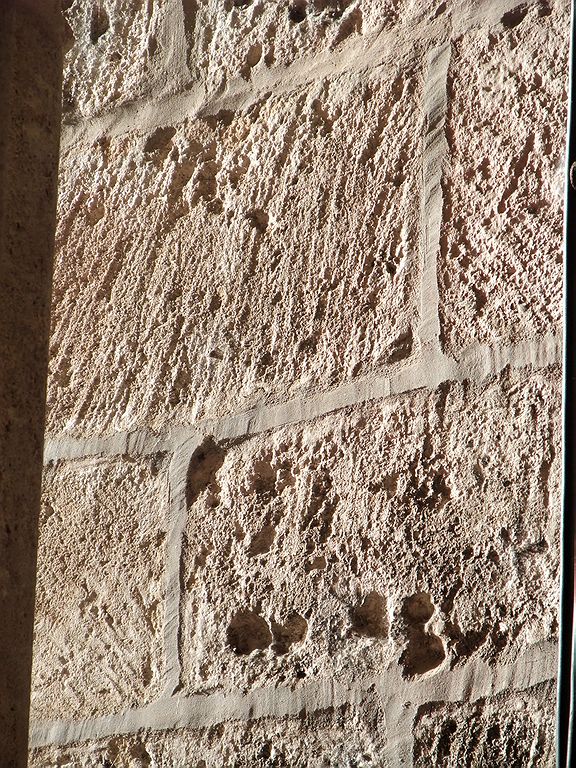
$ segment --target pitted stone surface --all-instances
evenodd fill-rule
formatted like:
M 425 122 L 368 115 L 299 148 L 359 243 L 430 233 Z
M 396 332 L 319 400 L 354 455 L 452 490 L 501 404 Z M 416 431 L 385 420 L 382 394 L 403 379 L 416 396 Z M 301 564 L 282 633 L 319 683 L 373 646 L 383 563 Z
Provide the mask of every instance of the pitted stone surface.
M 306 61 L 318 53 L 332 54 L 337 57 L 342 44 L 373 36 L 379 33 L 424 15 L 440 3 L 416 4 L 406 0 L 286 0 L 271 3 L 264 0 L 199 0 L 191 2 L 183 3 L 189 7 L 187 31 L 189 65 L 193 81 L 203 81 L 210 92 L 222 93 L 235 79 L 251 80 L 255 74 L 261 74 L 274 67 L 291 65 L 300 60 Z
M 413 33 L 419 37 L 418 26 L 449 16 L 449 12 L 465 4 L 460 0 L 415 2 L 411 0 L 277 0 L 145 0 L 64 0 L 64 13 L 66 20 L 64 98 L 66 121 L 72 123 L 134 104 L 194 90 L 203 92 L 207 98 L 228 96 L 257 81 L 265 88 L 266 81 L 276 79 L 282 70 L 289 67 L 301 78 L 312 65 L 324 66 L 331 60 L 354 66 L 355 57 L 369 49 L 382 34 L 400 32 L 407 41 Z
M 523 768 L 552 768 L 555 764 L 554 742 L 555 734 L 555 711 L 556 695 L 554 682 L 541 684 L 523 692 L 503 694 L 492 699 L 481 699 L 474 703 L 433 703 L 420 707 L 415 722 L 414 768 L 459 768 L 463 766 L 476 766 L 480 768 L 491 768 L 502 765 Z
M 63 105 L 65 121 L 71 122 L 100 113 L 144 97 L 152 90 L 158 93 L 174 91 L 175 71 L 169 78 L 168 67 L 174 65 L 174 41 L 167 32 L 167 19 L 172 9 L 178 7 L 180 0 L 62 0 L 65 19 Z
M 246 768 L 339 768 L 355 766 L 362 768 L 392 765 L 381 758 L 387 737 L 387 729 L 377 693 L 369 691 L 359 705 L 345 705 L 308 714 L 304 709 L 298 718 L 268 718 L 245 722 L 231 720 L 208 728 L 184 730 L 161 734 L 146 734 L 136 737 L 119 737 L 95 743 L 88 748 L 84 745 L 32 750 L 30 768 L 62 768 L 69 765 L 75 768 L 101 768 L 105 766 L 121 766 L 125 768 Z
M 409 68 L 391 78 L 341 76 L 283 96 L 270 96 L 240 113 L 229 112 L 114 140 L 103 139 L 84 154 L 70 153 L 62 159 L 59 241 L 54 290 L 52 352 L 49 391 L 49 429 L 78 435 L 193 421 L 312 391 L 409 358 L 415 346 L 416 291 L 419 268 L 419 158 L 422 120 L 419 73 Z
M 449 75 L 447 133 L 450 154 L 444 177 L 444 217 L 439 268 L 440 312 L 444 347 L 453 355 L 472 343 L 513 342 L 542 336 L 561 325 L 563 165 L 565 139 L 569 4 L 563 0 L 523 4 L 503 15 L 499 26 L 488 30 L 479 30 L 454 41 Z
M 162 668 L 161 640 L 163 615 L 164 532 L 167 497 L 167 484 L 161 458 L 135 461 L 125 459 L 63 463 L 46 469 L 39 555 L 32 702 L 33 716 L 38 719 L 78 718 L 113 712 L 148 701 L 158 695 Z
M 291 683 L 325 677 L 349 682 L 399 663 L 404 678 L 412 680 L 478 658 L 491 663 L 511 662 L 530 645 L 555 636 L 558 565 L 559 431 L 559 383 L 553 371 L 529 376 L 507 374 L 482 386 L 449 383 L 432 393 L 422 392 L 331 415 L 300 427 L 289 427 L 230 444 L 205 441 L 192 455 L 188 480 L 189 515 L 183 581 L 181 649 L 186 693 Z

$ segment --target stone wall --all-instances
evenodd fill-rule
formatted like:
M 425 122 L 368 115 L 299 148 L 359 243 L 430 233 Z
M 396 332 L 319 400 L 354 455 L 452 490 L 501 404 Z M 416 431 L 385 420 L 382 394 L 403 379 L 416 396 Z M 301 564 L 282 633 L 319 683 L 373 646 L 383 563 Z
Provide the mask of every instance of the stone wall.
M 441 766 L 553 766 L 559 541 L 562 196 L 569 14 L 567 0 L 290 0 L 101 0 L 66 0 L 67 38 L 57 263 L 54 289 L 49 411 L 33 695 L 32 766 L 146 768 Z

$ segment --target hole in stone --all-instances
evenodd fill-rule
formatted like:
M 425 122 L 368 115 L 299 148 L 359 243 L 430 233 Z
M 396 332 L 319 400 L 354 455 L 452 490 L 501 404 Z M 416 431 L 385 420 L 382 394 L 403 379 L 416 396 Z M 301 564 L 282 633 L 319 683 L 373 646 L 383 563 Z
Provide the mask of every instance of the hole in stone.
M 501 22 L 504 27 L 510 29 L 519 25 L 524 19 L 528 13 L 528 9 L 524 4 L 504 14 L 501 18 Z
M 263 650 L 271 645 L 273 639 L 270 630 L 266 621 L 256 613 L 252 611 L 240 611 L 233 618 L 227 630 L 227 637 L 228 643 L 237 655 L 248 655 L 255 650 L 259 649 Z
M 282 655 L 289 652 L 292 645 L 303 641 L 306 637 L 308 629 L 308 624 L 306 620 L 297 613 L 291 614 L 283 625 L 273 622 L 272 629 L 274 640 L 273 650 L 280 655 Z
M 159 127 L 150 135 L 146 141 L 144 148 L 144 153 L 150 153 L 166 149 L 170 144 L 173 138 L 176 133 L 176 129 L 172 127 Z
M 434 613 L 434 606 L 428 593 L 420 592 L 405 599 L 400 612 L 401 619 L 404 625 L 404 629 L 408 642 L 407 646 L 400 659 L 400 663 L 403 665 L 405 678 L 423 674 L 439 666 L 444 660 L 446 655 L 443 643 L 440 637 L 431 632 L 425 630 L 425 625 L 432 617 Z
M 213 486 L 211 497 L 217 500 L 220 489 L 216 482 L 216 474 L 223 464 L 225 456 L 225 449 L 215 442 L 212 437 L 207 437 L 203 442 L 194 452 L 191 458 L 188 472 L 186 493 L 187 505 L 191 506 L 207 488 Z
M 92 44 L 96 44 L 101 37 L 108 31 L 110 24 L 108 13 L 101 2 L 97 2 L 93 7 L 90 22 L 90 39 Z
M 391 364 L 407 358 L 412 353 L 413 345 L 413 336 L 412 329 L 410 328 L 403 332 L 390 344 L 388 354 L 387 363 Z
M 266 525 L 263 529 L 252 538 L 248 551 L 249 558 L 257 555 L 267 553 L 270 549 L 274 541 L 276 532 L 274 525 Z
M 306 7 L 304 2 L 298 2 L 292 4 L 289 8 L 288 13 L 290 21 L 297 24 L 303 22 L 306 18 Z
M 267 228 L 269 220 L 268 214 L 264 211 L 260 209 L 253 209 L 246 212 L 245 217 L 249 224 L 261 234 L 265 232 Z
M 351 615 L 352 631 L 362 636 L 377 638 L 386 638 L 388 633 L 387 608 L 385 598 L 373 590 L 366 596 L 362 602 L 351 611 Z

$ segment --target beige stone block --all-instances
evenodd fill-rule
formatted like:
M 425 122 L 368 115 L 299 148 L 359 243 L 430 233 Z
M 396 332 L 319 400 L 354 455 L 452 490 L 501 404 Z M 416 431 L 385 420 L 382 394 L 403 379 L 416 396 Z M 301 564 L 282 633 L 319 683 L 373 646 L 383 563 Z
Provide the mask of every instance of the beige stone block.
M 490 699 L 480 699 L 474 703 L 433 703 L 420 707 L 415 722 L 414 768 L 428 768 L 435 765 L 444 768 L 459 768 L 463 766 L 533 766 L 537 768 L 552 768 L 555 764 L 554 744 L 555 734 L 555 708 L 556 694 L 554 682 L 540 684 L 522 692 L 505 693 Z
M 298 717 L 266 718 L 247 722 L 231 720 L 204 728 L 179 730 L 169 733 L 146 733 L 140 736 L 111 738 L 94 743 L 32 750 L 29 768 L 100 768 L 104 765 L 127 768 L 245 768 L 339 768 L 352 765 L 362 768 L 389 765 L 382 756 L 387 737 L 387 728 L 377 694 L 373 691 L 365 694 L 359 705 L 345 705 L 312 713 L 302 712 Z
M 343 46 L 358 44 L 362 38 L 374 38 L 377 34 L 391 30 L 403 23 L 407 25 L 439 6 L 439 2 L 414 3 L 409 0 L 286 0 L 282 2 L 268 2 L 264 0 L 188 0 L 183 4 L 190 9 L 187 16 L 188 61 L 193 82 L 204 82 L 209 92 L 222 92 L 235 81 L 242 80 L 264 79 L 273 68 L 295 65 L 295 70 L 314 59 L 340 58 Z
M 508 343 L 542 336 L 561 328 L 563 164 L 566 127 L 567 60 L 569 33 L 568 2 L 561 1 L 524 4 L 503 15 L 500 25 L 489 30 L 481 29 L 454 40 L 449 74 L 447 132 L 449 152 L 443 183 L 445 206 L 439 269 L 441 332 L 446 351 L 455 354 L 472 343 Z
M 167 482 L 161 460 L 112 460 L 60 463 L 49 467 L 45 474 L 38 575 L 32 704 L 33 717 L 37 720 L 58 719 L 78 719 L 140 705 L 158 696 L 162 671 L 162 643 L 165 518 L 167 506 Z
M 333 414 L 301 426 L 284 427 L 249 439 L 217 444 L 209 438 L 192 455 L 187 488 L 189 511 L 183 577 L 181 649 L 184 689 L 187 693 L 275 685 L 300 685 L 318 677 L 350 683 L 398 664 L 405 679 L 418 679 L 437 670 L 456 667 L 473 658 L 491 663 L 511 663 L 525 648 L 556 635 L 558 557 L 559 447 L 559 383 L 557 371 L 506 374 L 483 385 L 448 383 L 433 392 L 422 391 Z
M 412 48 L 414 39 L 419 35 L 418 25 L 447 15 L 453 6 L 467 5 L 461 0 L 444 3 L 439 0 L 287 0 L 272 3 L 268 0 L 98 0 L 90 2 L 65 0 L 64 11 L 67 22 L 64 104 L 68 122 L 104 113 L 133 103 L 191 90 L 203 94 L 208 100 L 226 93 L 241 91 L 256 82 L 266 90 L 266 83 L 281 79 L 290 83 L 294 77 L 301 78 L 312 65 L 322 66 L 331 60 L 352 64 L 381 37 L 399 31 L 402 41 L 395 55 L 399 57 Z M 283 76 L 283 69 L 291 67 L 290 74 Z
M 181 19 L 180 0 L 89 0 L 62 0 L 65 19 L 63 105 L 65 120 L 71 122 L 114 109 L 149 95 L 169 92 L 181 84 L 174 60 L 177 37 L 170 30 L 174 11 Z
M 155 129 L 149 134 L 102 140 L 80 154 L 75 148 L 62 158 L 57 262 L 55 271 L 48 429 L 83 434 L 176 423 L 217 416 L 317 390 L 402 361 L 414 352 L 419 264 L 419 184 L 422 119 L 419 66 L 383 77 L 343 75 L 285 94 L 268 96 L 245 108 Z

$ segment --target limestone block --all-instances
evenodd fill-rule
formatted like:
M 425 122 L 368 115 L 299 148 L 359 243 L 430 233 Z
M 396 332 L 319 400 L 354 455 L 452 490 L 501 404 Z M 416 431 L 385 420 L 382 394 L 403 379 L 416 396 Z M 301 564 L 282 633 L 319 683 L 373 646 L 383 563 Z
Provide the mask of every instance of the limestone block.
M 395 28 L 402 22 L 407 25 L 419 16 L 436 9 L 438 2 L 415 3 L 408 0 L 287 0 L 281 2 L 269 2 L 263 0 L 185 0 L 189 69 L 194 82 L 202 81 L 209 92 L 221 92 L 239 80 L 265 79 L 270 69 L 306 62 L 320 56 L 337 56 L 342 44 L 356 43 L 363 37 L 372 37 L 378 33 Z
M 191 456 L 187 488 L 189 514 L 183 576 L 181 653 L 187 693 L 286 684 L 297 686 L 319 677 L 350 683 L 397 664 L 408 681 L 476 658 L 491 663 L 513 662 L 519 653 L 538 641 L 555 637 L 557 603 L 560 391 L 557 371 L 505 374 L 483 386 L 449 383 L 430 393 L 422 391 L 330 415 L 301 426 L 284 427 L 249 439 L 226 443 L 207 438 Z
M 555 764 L 554 744 L 555 732 L 555 684 L 551 682 L 541 684 L 522 692 L 505 693 L 488 700 L 481 699 L 472 704 L 453 703 L 433 703 L 421 707 L 416 718 L 414 753 L 414 768 L 428 768 L 434 766 L 440 768 L 459 768 L 463 766 L 532 766 L 536 768 L 552 768 Z
M 62 0 L 66 26 L 63 95 L 64 120 L 73 121 L 97 114 L 144 97 L 151 93 L 169 92 L 179 85 L 178 72 L 174 70 L 174 46 L 178 39 L 168 33 L 173 9 L 179 10 L 180 0 L 74 0 Z
M 416 36 L 415 25 L 446 13 L 447 4 L 437 0 L 418 2 L 411 0 L 252 0 L 92 0 L 64 0 L 64 11 L 67 22 L 64 104 L 68 122 L 103 113 L 127 104 L 193 89 L 201 91 L 209 98 L 238 90 L 255 79 L 262 84 L 288 66 L 295 65 L 295 74 L 300 77 L 310 66 L 311 61 L 324 61 L 342 56 L 352 62 L 362 51 L 366 51 L 378 36 L 402 28 L 407 51 L 411 46 L 410 38 Z M 449 7 L 463 3 L 452 0 Z
M 444 177 L 444 215 L 439 272 L 442 333 L 445 348 L 453 354 L 475 342 L 508 342 L 539 337 L 552 331 L 560 332 L 562 263 L 562 210 L 569 20 L 568 3 L 563 0 L 525 4 L 503 15 L 499 27 L 475 31 L 454 41 L 449 75 L 447 132 L 449 155 Z
M 34 719 L 77 719 L 141 704 L 158 696 L 162 659 L 163 583 L 164 559 L 164 519 L 167 501 L 167 483 L 160 459 L 140 460 L 117 459 L 59 463 L 47 469 L 45 475 L 38 576 L 32 704 Z
M 62 158 L 59 245 L 55 273 L 49 404 L 49 429 L 81 434 L 194 421 L 316 390 L 406 359 L 414 350 L 419 264 L 419 172 L 422 117 L 418 69 L 404 68 L 385 77 L 342 75 L 286 94 L 270 95 L 236 112 L 226 111 L 151 130 L 145 137 L 135 134 L 100 141 L 81 154 L 75 147 Z
M 29 768 L 100 768 L 104 765 L 126 768 L 250 768 L 328 768 L 389 766 L 382 754 L 387 736 L 385 719 L 376 694 L 370 691 L 359 705 L 346 705 L 310 713 L 303 710 L 299 716 L 287 718 L 267 718 L 246 722 L 231 720 L 208 727 L 160 734 L 150 733 L 132 737 L 117 737 L 95 743 L 33 750 Z

